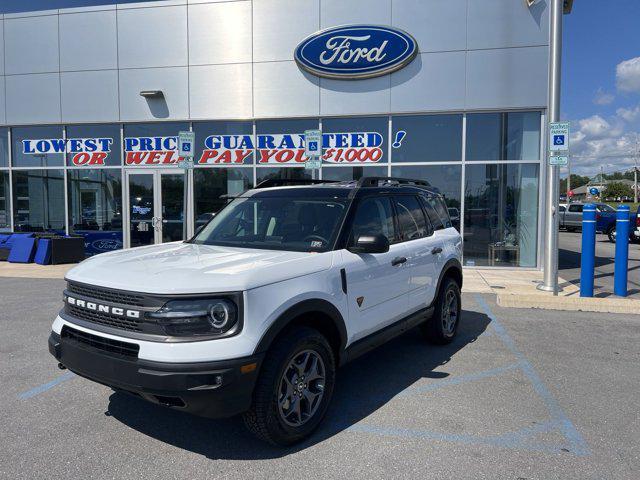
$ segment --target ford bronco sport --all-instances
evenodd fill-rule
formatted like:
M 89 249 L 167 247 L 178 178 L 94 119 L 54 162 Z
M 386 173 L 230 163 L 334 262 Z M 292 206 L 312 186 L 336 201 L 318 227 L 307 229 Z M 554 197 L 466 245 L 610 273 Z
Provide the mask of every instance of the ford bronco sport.
M 190 240 L 106 253 L 87 259 L 68 273 L 63 307 L 53 324 L 48 346 L 60 366 L 89 379 L 161 405 L 213 418 L 243 414 L 245 424 L 255 435 L 273 444 L 287 445 L 304 439 L 320 424 L 334 391 L 336 368 L 407 330 L 418 326 L 430 341 L 441 345 L 452 341 L 461 318 L 461 237 L 452 225 L 443 197 L 422 181 L 390 178 L 368 177 L 355 182 L 308 181 L 306 185 L 288 185 L 291 181 L 271 180 L 234 198 Z

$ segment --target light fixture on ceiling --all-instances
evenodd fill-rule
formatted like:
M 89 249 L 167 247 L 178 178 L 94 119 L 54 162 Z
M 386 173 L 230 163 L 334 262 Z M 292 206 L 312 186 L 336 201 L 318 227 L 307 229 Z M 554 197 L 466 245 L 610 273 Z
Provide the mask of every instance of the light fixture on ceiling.
M 160 98 L 164 96 L 162 90 L 144 90 L 140 91 L 140 96 L 147 98 L 147 99 L 152 98 Z

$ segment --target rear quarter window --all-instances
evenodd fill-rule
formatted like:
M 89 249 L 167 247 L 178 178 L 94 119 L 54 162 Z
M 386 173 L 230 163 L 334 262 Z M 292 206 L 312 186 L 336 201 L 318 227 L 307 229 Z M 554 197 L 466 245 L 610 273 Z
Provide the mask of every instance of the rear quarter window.
M 427 214 L 433 226 L 434 230 L 437 230 L 451 227 L 452 225 L 446 205 L 442 197 L 430 196 L 422 197 Z

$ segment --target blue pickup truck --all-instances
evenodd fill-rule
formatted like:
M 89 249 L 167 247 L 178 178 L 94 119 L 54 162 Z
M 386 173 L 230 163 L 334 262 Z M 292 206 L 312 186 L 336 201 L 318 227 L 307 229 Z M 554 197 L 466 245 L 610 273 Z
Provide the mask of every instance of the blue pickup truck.
M 596 207 L 596 220 L 597 218 L 596 232 L 606 234 L 611 242 L 615 243 L 616 229 L 616 210 L 608 204 L 600 203 L 595 203 Z M 585 204 L 580 202 L 559 205 L 559 220 L 560 228 L 564 228 L 568 231 L 574 231 L 582 227 L 582 216 L 583 208 Z M 630 216 L 631 223 L 630 228 L 630 240 L 636 242 L 640 241 L 638 234 L 638 212 L 632 212 Z

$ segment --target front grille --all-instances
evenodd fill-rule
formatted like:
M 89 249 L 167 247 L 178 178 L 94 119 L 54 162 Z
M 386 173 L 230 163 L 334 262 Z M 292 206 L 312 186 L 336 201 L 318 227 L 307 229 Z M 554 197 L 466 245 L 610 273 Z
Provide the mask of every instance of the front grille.
M 84 285 L 71 282 L 68 282 L 68 291 L 76 294 L 98 300 L 124 305 L 136 306 L 140 307 L 144 306 L 144 296 L 140 294 L 130 293 Z
M 99 312 L 76 307 L 75 305 L 67 304 L 66 307 L 66 312 L 76 318 L 95 323 L 129 331 L 138 332 L 142 332 L 142 321 L 138 319 L 127 318 L 103 312 Z
M 70 340 L 90 347 L 99 350 L 113 354 L 134 358 L 138 358 L 139 349 L 139 345 L 101 337 L 70 328 L 65 325 L 62 329 L 61 338 Z

